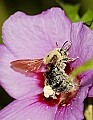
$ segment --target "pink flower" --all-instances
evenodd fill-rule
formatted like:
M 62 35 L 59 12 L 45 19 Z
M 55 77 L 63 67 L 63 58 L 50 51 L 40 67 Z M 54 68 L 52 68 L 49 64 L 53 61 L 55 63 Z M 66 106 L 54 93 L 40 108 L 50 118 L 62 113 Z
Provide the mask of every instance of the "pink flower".
M 57 47 L 56 42 L 60 48 L 67 40 L 68 42 L 72 41 L 72 44 L 68 51 L 70 58 L 75 58 L 78 56 L 79 58 L 74 61 L 70 62 L 66 65 L 65 71 L 68 75 L 77 67 L 82 64 L 93 56 L 93 32 L 81 22 L 73 23 L 67 18 L 64 12 L 59 8 L 52 8 L 38 15 L 33 16 L 29 16 L 21 12 L 18 12 L 11 16 L 4 24 L 2 29 L 3 39 L 4 44 L 0 45 L 0 79 L 1 85 L 7 92 L 10 96 L 16 99 L 2 110 L 1 109 L 0 116 L 0 120 L 81 120 L 84 118 L 83 113 L 84 103 L 83 105 L 84 100 L 88 95 L 93 98 L 93 80 L 92 75 L 93 77 L 93 71 L 88 71 L 81 74 L 77 76 L 77 80 L 79 85 L 79 87 L 73 96 L 71 92 L 67 93 L 64 99 L 59 102 L 62 96 L 58 95 L 56 99 L 51 98 L 53 97 L 46 98 L 44 95 L 44 82 L 45 78 L 43 73 L 46 71 L 44 64 L 41 68 L 35 75 L 30 76 L 23 74 L 12 69 L 10 64 L 12 61 L 26 59 L 39 59 L 44 58 L 46 54 L 53 50 Z

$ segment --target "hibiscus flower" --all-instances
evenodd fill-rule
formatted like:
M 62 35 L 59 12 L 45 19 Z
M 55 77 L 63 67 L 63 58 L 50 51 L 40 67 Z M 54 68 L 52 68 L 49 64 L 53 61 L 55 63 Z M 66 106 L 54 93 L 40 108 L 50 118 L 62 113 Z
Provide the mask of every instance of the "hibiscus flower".
M 85 117 L 83 116 L 84 104 L 84 99 L 88 96 L 93 97 L 93 92 L 92 94 L 93 86 L 92 88 L 93 81 L 92 74 L 93 76 L 93 71 L 89 70 L 78 75 L 72 83 L 76 83 L 76 87 L 67 91 L 58 92 L 54 97 L 50 95 L 47 97 L 44 92 L 45 87 L 45 81 L 47 69 L 48 69 L 46 64 L 43 64 L 40 69 L 33 74 L 25 74 L 20 70 L 13 69 L 11 66 L 11 62 L 18 60 L 33 60 L 42 59 L 51 51 L 55 50 L 57 47 L 61 49 L 66 44 L 70 45 L 69 49 L 67 50 L 69 58 L 74 58 L 79 57 L 75 60 L 67 62 L 63 70 L 65 75 L 70 76 L 70 73 L 79 66 L 88 60 L 93 56 L 93 32 L 81 22 L 72 23 L 67 17 L 64 12 L 64 11 L 59 8 L 52 8 L 46 11 L 45 11 L 38 15 L 30 16 L 25 14 L 21 12 L 18 12 L 11 16 L 4 24 L 2 28 L 2 36 L 4 44 L 0 45 L 0 84 L 10 96 L 14 98 L 15 100 L 3 109 L 1 110 L 0 115 L 0 120 L 81 120 Z M 56 92 L 53 89 L 52 92 Z M 68 43 L 65 42 L 68 41 Z M 71 41 L 71 46 L 70 44 Z

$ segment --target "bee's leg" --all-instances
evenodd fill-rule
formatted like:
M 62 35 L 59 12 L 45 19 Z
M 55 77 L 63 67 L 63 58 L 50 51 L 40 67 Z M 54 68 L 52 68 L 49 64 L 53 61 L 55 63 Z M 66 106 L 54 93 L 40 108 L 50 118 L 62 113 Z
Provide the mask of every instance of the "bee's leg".
M 78 59 L 79 57 L 78 56 L 75 58 L 68 58 L 68 63 L 70 61 L 74 61 Z

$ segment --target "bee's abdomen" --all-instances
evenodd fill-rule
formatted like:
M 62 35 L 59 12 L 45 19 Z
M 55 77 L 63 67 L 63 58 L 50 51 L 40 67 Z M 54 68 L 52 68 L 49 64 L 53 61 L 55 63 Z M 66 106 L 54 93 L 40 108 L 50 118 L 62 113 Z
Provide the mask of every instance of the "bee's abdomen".
M 45 83 L 46 85 L 50 85 L 53 90 L 59 92 L 67 91 L 67 81 L 66 80 L 68 76 L 62 68 L 62 63 L 61 65 L 58 63 L 54 65 L 54 67 L 53 65 L 51 69 L 45 72 Z

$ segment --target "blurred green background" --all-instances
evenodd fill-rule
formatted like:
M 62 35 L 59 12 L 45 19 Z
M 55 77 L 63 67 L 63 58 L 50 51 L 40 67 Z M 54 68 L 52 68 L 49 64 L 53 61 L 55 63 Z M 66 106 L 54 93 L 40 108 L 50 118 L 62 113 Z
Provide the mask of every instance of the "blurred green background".
M 45 10 L 54 6 L 58 6 L 60 7 L 58 3 L 57 4 L 56 0 L 0 0 L 0 43 L 2 43 L 2 26 L 4 22 L 9 16 L 17 11 L 22 11 L 26 13 L 27 14 L 33 15 L 36 14 L 40 13 L 44 10 Z M 75 5 L 73 4 L 80 3 L 80 8 L 79 13 L 81 17 L 88 9 L 92 9 L 93 11 L 93 0 L 87 0 L 89 1 L 85 0 L 61 0 L 65 3 L 69 3 Z M 0 89 L 0 108 L 2 108 L 11 102 L 13 99 L 10 97 L 8 95 L 1 87 Z
M 23 0 L 25 1 L 21 0 L 0 0 L 0 44 L 1 42 L 1 32 L 3 23 L 9 16 L 17 11 L 22 11 L 26 13 L 26 14 L 30 14 L 32 15 L 40 13 L 44 10 L 45 10 L 54 6 L 59 6 L 56 1 L 57 0 Z M 93 9 L 93 0 L 87 0 L 89 1 L 81 0 L 61 0 L 65 3 L 67 3 L 74 4 L 79 3 L 81 4 L 80 11 L 79 10 L 80 15 L 81 15 L 89 9 Z
M 17 11 L 22 11 L 26 13 L 27 14 L 31 14 L 31 15 L 40 13 L 44 10 L 45 10 L 54 6 L 59 6 L 56 1 L 57 0 L 0 0 L 0 44 L 1 42 L 1 35 L 2 25 L 3 23 L 9 16 Z M 89 9 L 93 9 L 93 0 L 87 0 L 89 1 L 81 0 L 62 0 L 63 2 L 68 3 L 74 4 L 79 3 L 81 4 L 81 7 L 79 12 L 80 14 L 81 15 Z

